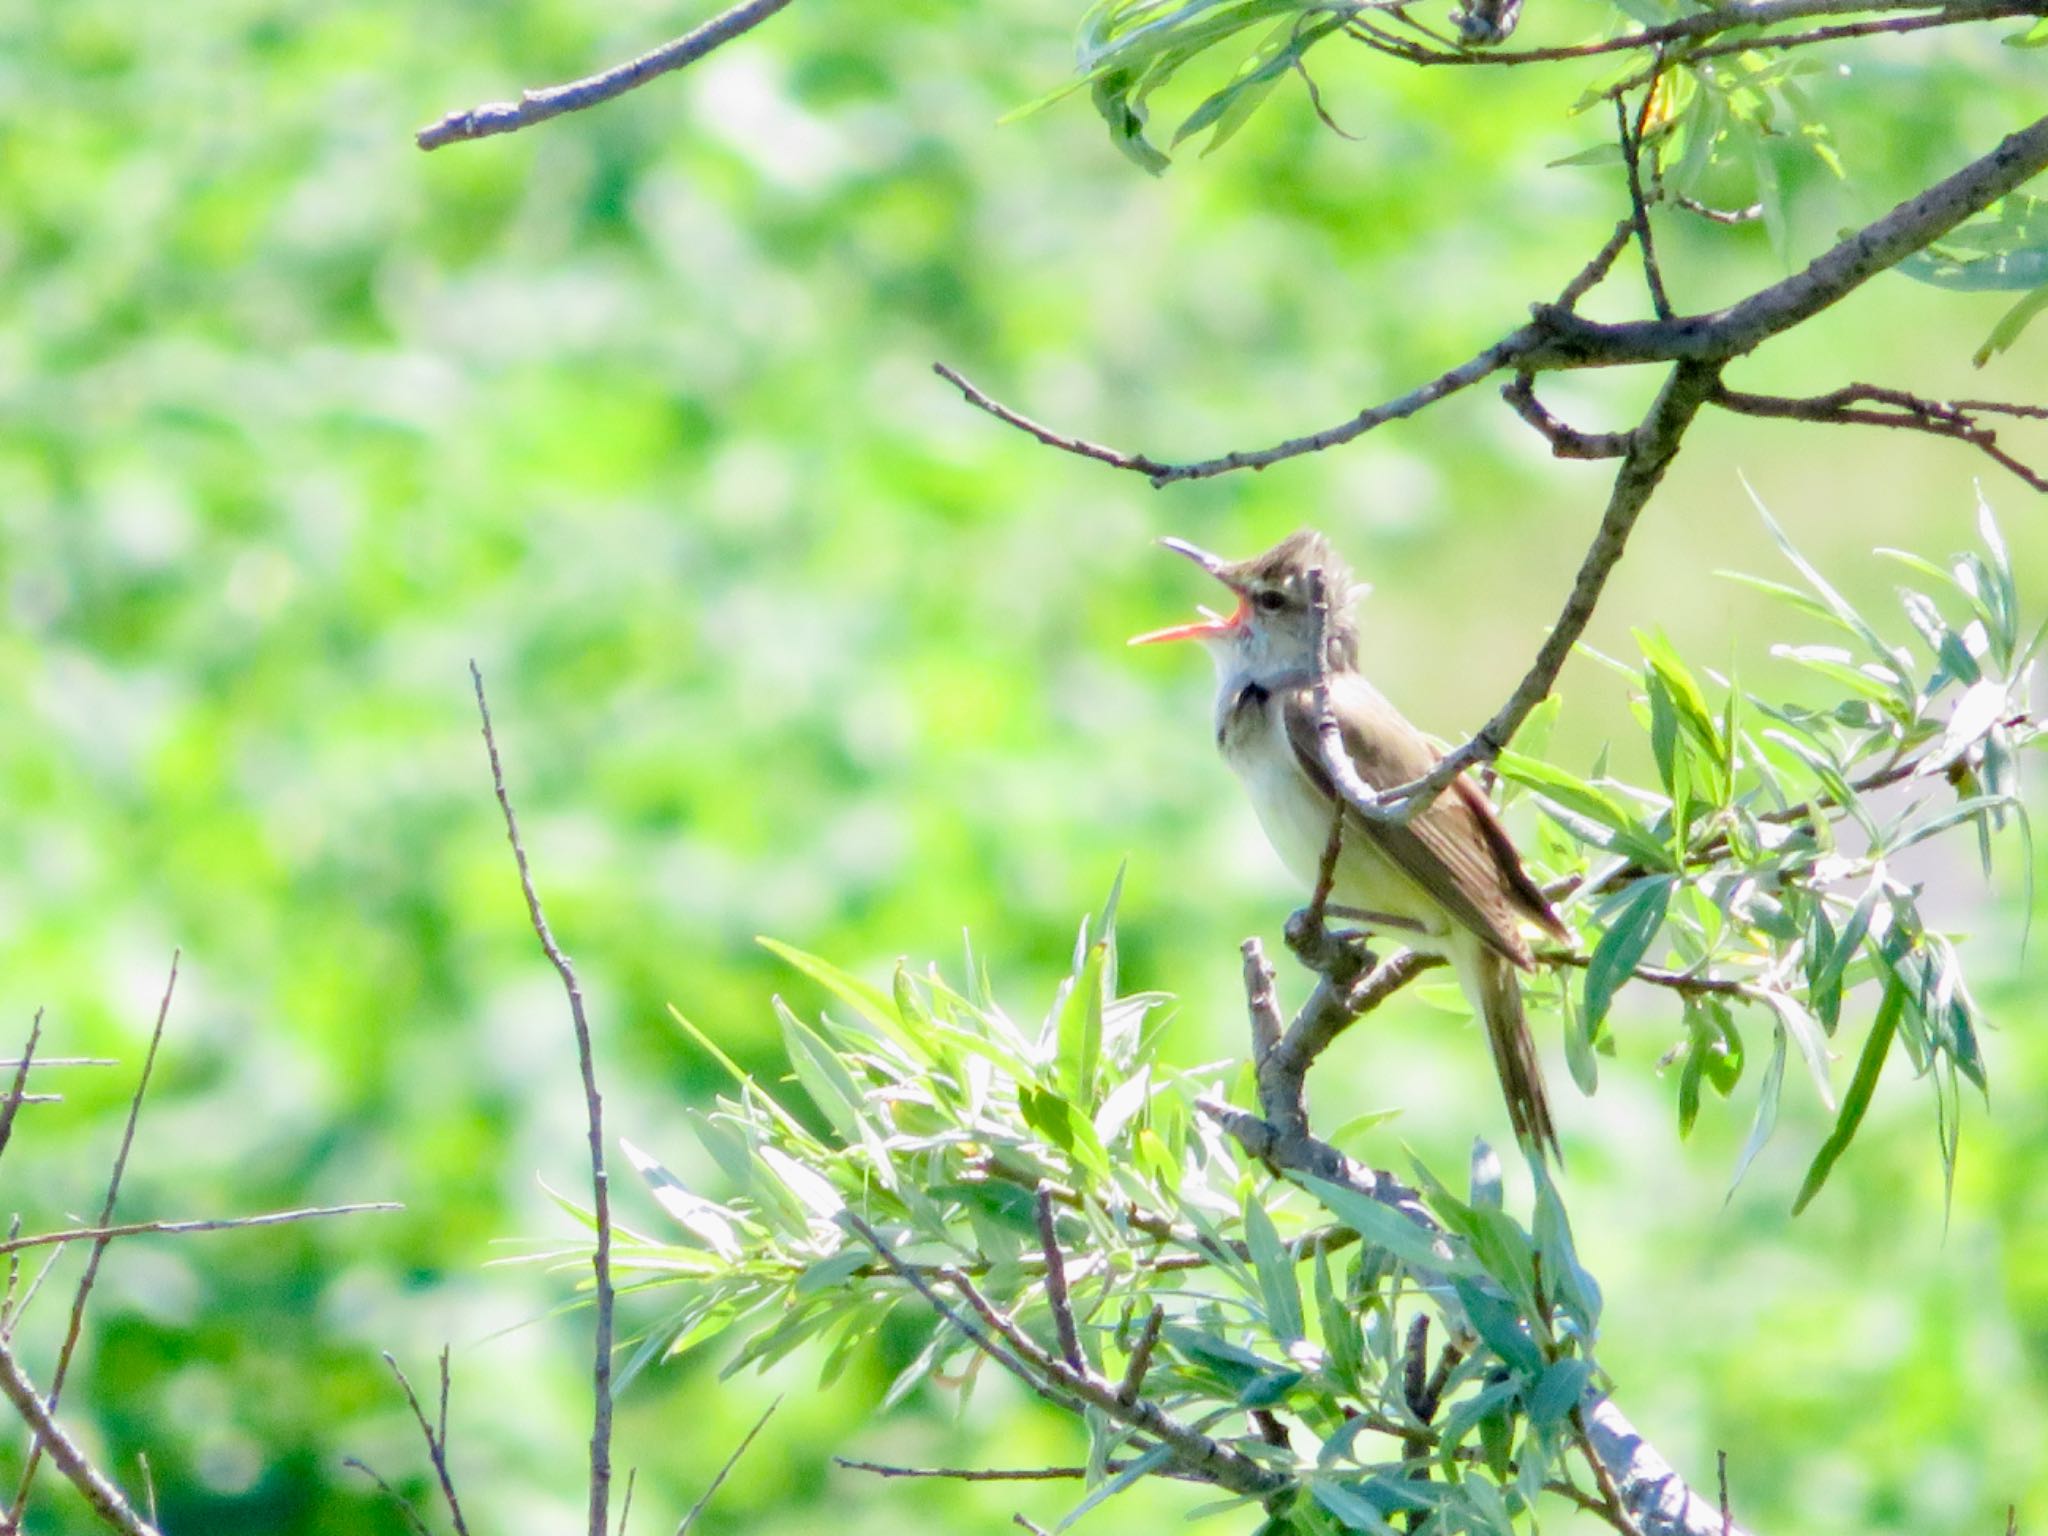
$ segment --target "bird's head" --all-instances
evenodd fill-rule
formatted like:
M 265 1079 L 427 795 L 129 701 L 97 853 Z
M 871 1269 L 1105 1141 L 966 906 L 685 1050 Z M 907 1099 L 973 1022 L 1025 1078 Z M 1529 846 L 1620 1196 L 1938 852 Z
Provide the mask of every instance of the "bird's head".
M 1222 674 L 1256 679 L 1314 667 L 1318 623 L 1311 597 L 1309 572 L 1321 569 L 1335 666 L 1350 667 L 1356 665 L 1357 635 L 1351 610 L 1354 598 L 1364 591 L 1321 533 L 1304 529 L 1254 558 L 1232 563 L 1180 539 L 1163 539 L 1161 544 L 1197 563 L 1236 597 L 1236 609 L 1226 616 L 1202 608 L 1203 620 L 1134 637 L 1131 645 L 1190 639 L 1201 641 L 1214 657 Z

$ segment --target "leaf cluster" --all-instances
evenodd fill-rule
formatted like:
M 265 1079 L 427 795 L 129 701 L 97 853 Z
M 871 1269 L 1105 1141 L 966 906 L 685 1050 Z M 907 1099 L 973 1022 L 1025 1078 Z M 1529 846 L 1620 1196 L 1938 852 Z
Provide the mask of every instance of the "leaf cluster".
M 1815 682 L 1822 702 L 1774 701 L 1732 679 L 1689 666 L 1660 634 L 1639 631 L 1640 667 L 1601 658 L 1629 681 L 1655 766 L 1654 783 L 1628 783 L 1602 758 L 1582 777 L 1523 749 L 1502 758 L 1501 777 L 1530 795 L 1544 814 L 1543 855 L 1590 946 L 1581 971 L 1564 970 L 1555 986 L 1573 1077 L 1590 1093 L 1600 1053 L 1612 1051 L 1610 1005 L 1631 979 L 1653 980 L 1680 1000 L 1680 1031 L 1665 1061 L 1676 1068 L 1678 1130 L 1690 1132 L 1706 1086 L 1725 1098 L 1749 1075 L 1758 1083 L 1751 1133 L 1734 1170 L 1737 1181 L 1774 1130 L 1788 1057 L 1796 1056 L 1836 1124 L 1811 1166 L 1796 1204 L 1809 1202 L 1858 1128 L 1894 1048 L 1933 1090 L 1942 1163 L 1952 1178 L 1963 1082 L 1986 1089 L 1981 1012 L 1966 985 L 1953 936 L 1930 927 L 1902 856 L 1944 833 L 1972 830 L 1988 876 L 1996 830 L 2016 828 L 2031 872 L 2031 833 L 2018 793 L 2018 751 L 2040 739 L 2027 697 L 2041 631 L 2023 635 L 2010 558 L 1988 506 L 1979 506 L 1982 546 L 1941 567 L 1901 551 L 1883 551 L 1914 579 L 1898 589 L 1902 642 L 1856 608 L 1769 523 L 1800 585 L 1740 576 L 1820 627 L 1824 641 L 1773 648 Z M 1847 1088 L 1836 1091 L 1830 1062 L 1857 1021 L 1859 987 L 1877 998 Z

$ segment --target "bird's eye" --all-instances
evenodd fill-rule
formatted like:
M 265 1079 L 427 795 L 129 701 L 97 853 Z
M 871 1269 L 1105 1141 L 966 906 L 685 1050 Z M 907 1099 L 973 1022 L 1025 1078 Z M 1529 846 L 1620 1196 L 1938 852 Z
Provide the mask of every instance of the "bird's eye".
M 1255 606 L 1265 612 L 1276 612 L 1286 606 L 1286 596 L 1277 589 L 1265 589 L 1256 593 L 1252 599 Z

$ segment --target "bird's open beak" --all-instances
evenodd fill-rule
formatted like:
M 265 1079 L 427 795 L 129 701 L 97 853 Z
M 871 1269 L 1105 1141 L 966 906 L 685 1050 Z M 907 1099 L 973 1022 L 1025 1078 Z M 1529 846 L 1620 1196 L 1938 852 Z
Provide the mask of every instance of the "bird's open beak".
M 1133 637 L 1128 643 L 1134 645 L 1202 638 L 1224 634 L 1236 628 L 1248 614 L 1248 607 L 1236 583 L 1226 573 L 1228 561 L 1181 539 L 1166 538 L 1159 541 L 1164 547 L 1189 558 L 1232 590 L 1239 598 L 1236 610 L 1227 617 L 1218 615 L 1205 608 L 1198 609 L 1204 616 L 1201 621 L 1167 628 Z

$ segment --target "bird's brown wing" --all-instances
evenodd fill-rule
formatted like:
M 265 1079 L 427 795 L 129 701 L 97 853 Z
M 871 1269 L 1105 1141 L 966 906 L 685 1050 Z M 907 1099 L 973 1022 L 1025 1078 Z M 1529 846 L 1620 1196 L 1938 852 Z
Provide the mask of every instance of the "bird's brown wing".
M 1347 819 L 1346 836 L 1367 838 L 1445 909 L 1454 922 L 1480 936 L 1496 952 L 1523 969 L 1532 967 L 1529 948 L 1519 929 L 1523 917 L 1550 927 L 1559 926 L 1542 894 L 1524 872 L 1512 844 L 1477 788 L 1461 779 L 1404 827 Z M 1361 779 L 1374 790 L 1384 790 L 1425 775 L 1441 756 L 1372 686 L 1354 674 L 1341 673 L 1332 680 L 1332 701 L 1346 750 Z M 1326 796 L 1338 793 L 1321 761 L 1313 687 L 1301 686 L 1279 696 L 1287 735 L 1301 768 Z

